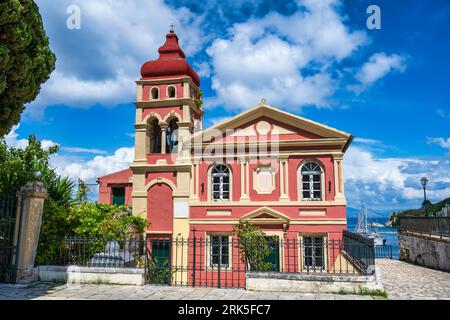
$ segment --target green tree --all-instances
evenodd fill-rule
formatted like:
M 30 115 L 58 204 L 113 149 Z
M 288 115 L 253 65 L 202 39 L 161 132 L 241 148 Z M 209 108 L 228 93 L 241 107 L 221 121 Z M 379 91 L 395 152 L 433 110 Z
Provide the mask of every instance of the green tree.
M 50 157 L 56 154 L 59 149 L 58 145 L 51 146 L 47 149 L 43 149 L 40 141 L 35 136 L 30 135 L 28 139 L 28 145 L 24 148 L 9 147 L 6 143 L 4 139 L 0 140 L 0 175 L 0 195 L 15 195 L 20 188 L 30 181 L 41 181 L 47 189 L 51 198 L 56 202 L 62 205 L 68 205 L 72 200 L 73 183 L 67 178 L 60 177 L 50 163 Z
M 31 102 L 35 99 L 40 90 L 41 84 L 45 82 L 55 67 L 56 58 L 49 47 L 49 42 L 44 29 L 38 6 L 31 0 L 0 0 L 0 137 L 6 135 L 11 129 L 13 125 L 17 124 L 24 109 L 24 104 Z
M 87 202 L 88 200 L 88 193 L 90 192 L 90 188 L 80 179 L 76 197 L 76 201 L 80 203 Z
M 235 226 L 233 232 L 238 238 L 239 246 L 243 253 L 242 257 L 243 261 L 242 262 L 247 264 L 248 271 L 270 271 L 271 263 L 266 261 L 266 259 L 270 254 L 270 248 L 265 238 L 265 234 L 255 225 L 246 222 L 242 222 Z

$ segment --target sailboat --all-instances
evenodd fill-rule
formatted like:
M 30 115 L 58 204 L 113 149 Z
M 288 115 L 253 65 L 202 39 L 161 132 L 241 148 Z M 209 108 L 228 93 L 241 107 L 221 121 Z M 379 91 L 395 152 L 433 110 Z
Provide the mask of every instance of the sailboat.
M 373 239 L 375 245 L 383 245 L 384 243 L 384 238 L 378 233 L 376 228 L 372 231 L 369 230 L 368 225 L 369 227 L 367 219 L 368 221 L 367 207 L 363 205 L 362 204 L 362 209 L 358 215 L 358 219 L 357 224 L 355 229 L 355 233 L 357 233 L 369 238 Z

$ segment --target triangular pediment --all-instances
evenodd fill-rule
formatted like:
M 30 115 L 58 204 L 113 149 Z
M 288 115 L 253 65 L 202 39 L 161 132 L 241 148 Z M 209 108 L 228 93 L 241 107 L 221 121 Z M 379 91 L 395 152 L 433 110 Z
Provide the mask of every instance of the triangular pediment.
M 345 132 L 332 128 L 311 120 L 286 112 L 263 103 L 257 106 L 219 123 L 201 132 L 196 133 L 192 138 L 193 140 L 202 135 L 203 141 L 207 141 L 219 131 L 223 132 L 227 135 L 227 129 L 234 137 L 245 136 L 254 136 L 260 134 L 264 134 L 267 130 L 270 134 L 291 135 L 291 139 L 295 139 L 295 134 L 300 139 L 349 139 L 353 136 Z
M 290 219 L 289 217 L 277 211 L 267 207 L 261 207 L 241 217 L 239 221 L 246 221 L 250 223 L 257 224 L 284 224 L 289 223 Z

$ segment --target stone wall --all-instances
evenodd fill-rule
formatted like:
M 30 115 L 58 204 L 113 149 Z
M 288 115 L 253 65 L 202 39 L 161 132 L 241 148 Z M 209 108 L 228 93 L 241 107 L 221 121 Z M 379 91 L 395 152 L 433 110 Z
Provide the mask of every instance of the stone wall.
M 383 287 L 376 275 L 367 276 L 355 275 L 327 275 L 276 273 L 260 273 L 252 272 L 246 274 L 246 289 L 256 291 L 298 292 L 307 293 L 338 293 L 342 291 L 353 292 L 358 292 L 363 288 L 373 290 L 383 290 Z
M 140 286 L 145 284 L 145 270 L 136 268 L 108 268 L 69 266 L 60 266 L 43 265 L 34 269 L 38 269 L 39 279 L 46 282 L 61 282 L 73 284 L 107 284 L 130 285 L 136 285 Z
M 399 242 L 400 260 L 411 262 L 436 269 L 447 271 L 450 271 L 450 238 L 446 237 L 432 236 L 406 232 L 399 232 Z

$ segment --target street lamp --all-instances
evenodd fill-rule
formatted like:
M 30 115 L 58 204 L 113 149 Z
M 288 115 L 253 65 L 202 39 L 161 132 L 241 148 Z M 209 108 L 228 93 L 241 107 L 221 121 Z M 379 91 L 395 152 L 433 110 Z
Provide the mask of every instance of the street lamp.
M 428 182 L 428 179 L 426 177 L 422 177 L 421 180 L 420 180 L 423 187 L 424 195 L 424 200 L 423 205 L 422 205 L 426 212 L 427 201 L 426 196 L 426 186 Z

